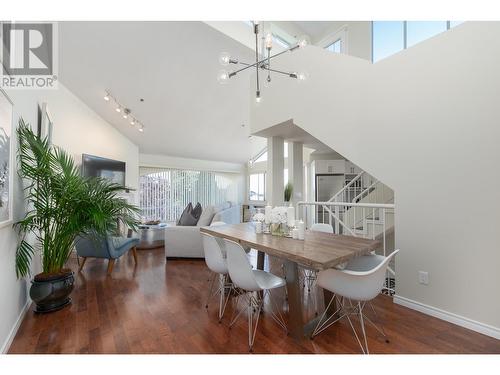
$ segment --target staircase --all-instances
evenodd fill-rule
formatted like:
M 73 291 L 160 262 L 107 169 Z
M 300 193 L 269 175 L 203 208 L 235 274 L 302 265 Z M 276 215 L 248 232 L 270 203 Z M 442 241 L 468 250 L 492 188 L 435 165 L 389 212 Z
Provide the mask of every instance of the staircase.
M 305 219 L 308 228 L 315 222 L 329 223 L 335 229 L 333 233 L 380 240 L 381 244 L 376 253 L 386 256 L 394 250 L 394 191 L 367 173 L 362 171 L 338 192 L 326 202 L 299 202 L 297 206 L 297 216 Z M 395 277 L 395 266 L 393 262 L 388 267 L 383 293 L 394 295 Z
M 394 225 L 394 219 L 393 214 L 387 217 L 382 214 L 382 208 L 378 208 L 362 206 L 363 203 L 384 204 L 394 204 L 394 191 L 364 171 L 362 171 L 346 185 L 327 201 L 327 203 L 336 203 L 336 205 L 321 205 L 323 215 L 316 213 L 315 222 L 330 223 L 334 228 L 334 232 L 340 234 L 344 234 L 370 238 L 374 238 L 380 235 L 383 228 L 390 230 Z M 358 206 L 351 206 L 346 204 L 353 203 L 358 204 Z

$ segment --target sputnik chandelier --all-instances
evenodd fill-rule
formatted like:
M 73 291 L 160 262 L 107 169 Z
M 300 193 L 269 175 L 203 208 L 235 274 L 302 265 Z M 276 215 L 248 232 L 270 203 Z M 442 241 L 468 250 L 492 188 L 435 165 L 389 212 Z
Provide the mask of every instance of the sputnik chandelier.
M 287 72 L 271 68 L 271 60 L 276 57 L 288 52 L 292 52 L 297 49 L 302 48 L 309 44 L 307 37 L 301 37 L 296 44 L 278 53 L 270 54 L 273 47 L 273 34 L 268 33 L 262 38 L 264 43 L 263 54 L 259 56 L 259 40 L 260 28 L 259 22 L 253 21 L 253 29 L 255 37 L 255 63 L 247 63 L 231 57 L 229 53 L 223 52 L 219 58 L 219 62 L 224 66 L 228 66 L 229 64 L 242 65 L 243 67 L 233 71 L 220 70 L 217 77 L 218 81 L 223 84 L 227 83 L 229 79 L 248 69 L 255 68 L 256 76 L 256 94 L 255 99 L 258 104 L 261 100 L 260 82 L 259 71 L 261 70 L 265 71 L 267 84 L 271 82 L 271 73 L 275 73 L 302 81 L 307 78 L 307 73 Z

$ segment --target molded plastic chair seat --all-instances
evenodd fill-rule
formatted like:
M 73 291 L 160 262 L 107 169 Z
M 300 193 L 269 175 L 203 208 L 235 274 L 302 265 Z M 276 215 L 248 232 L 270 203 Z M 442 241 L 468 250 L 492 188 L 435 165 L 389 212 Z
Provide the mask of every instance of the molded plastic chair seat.
M 282 278 L 271 273 L 265 271 L 259 270 L 253 270 L 254 277 L 260 289 L 272 289 L 285 286 L 287 282 Z
M 313 231 L 321 232 L 325 233 L 329 233 L 333 234 L 334 233 L 332 225 L 324 223 L 316 223 L 311 226 L 310 230 Z
M 375 254 L 366 255 L 357 257 L 349 261 L 345 266 L 344 270 L 356 271 L 360 272 L 367 271 L 374 268 L 385 260 L 385 257 L 380 255 Z
M 320 287 L 333 293 L 334 295 L 326 308 L 313 332 L 311 338 L 315 336 L 343 317 L 347 318 L 357 340 L 364 354 L 369 352 L 364 324 L 365 320 L 372 324 L 382 335 L 386 337 L 384 330 L 377 327 L 363 312 L 366 303 L 368 303 L 378 295 L 383 287 L 389 262 L 400 250 L 396 250 L 386 257 L 374 254 L 355 258 L 350 261 L 345 270 L 330 269 L 318 272 L 317 283 Z M 357 333 L 350 319 L 350 315 L 354 315 L 359 317 L 364 340 L 364 346 L 362 345 Z M 336 314 L 333 314 L 326 319 L 324 319 L 328 310 L 334 299 L 337 298 L 337 302 L 340 306 L 337 312 L 341 312 L 340 317 L 336 319 Z M 344 301 L 344 299 L 350 301 L 348 307 Z M 357 304 L 353 305 L 352 300 L 357 301 Z M 375 309 L 372 307 L 375 314 Z

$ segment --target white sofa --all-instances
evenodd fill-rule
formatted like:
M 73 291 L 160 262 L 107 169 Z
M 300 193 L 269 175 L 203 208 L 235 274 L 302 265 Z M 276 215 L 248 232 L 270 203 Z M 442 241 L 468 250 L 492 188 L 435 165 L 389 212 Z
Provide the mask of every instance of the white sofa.
M 196 226 L 176 226 L 175 223 L 169 225 L 165 230 L 165 254 L 166 258 L 204 258 L 201 234 L 200 235 L 200 227 L 207 223 L 203 222 Z M 210 224 L 217 222 L 223 222 L 227 224 L 233 224 L 241 222 L 240 206 L 228 202 L 220 207 L 209 206 L 203 210 L 214 210 L 215 214 L 211 220 Z

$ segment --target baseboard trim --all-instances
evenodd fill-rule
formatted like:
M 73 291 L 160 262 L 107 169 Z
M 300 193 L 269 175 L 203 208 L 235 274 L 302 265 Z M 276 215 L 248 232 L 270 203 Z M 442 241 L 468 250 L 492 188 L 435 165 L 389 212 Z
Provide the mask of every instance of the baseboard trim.
M 28 299 L 17 319 L 9 334 L 6 339 L 0 351 L 0 353 L 5 354 L 7 354 L 21 324 L 23 320 L 23 319 L 28 311 L 31 304 L 31 299 L 28 298 Z
M 401 305 L 420 312 L 454 324 L 500 340 L 500 328 L 485 324 L 441 309 L 418 302 L 401 296 L 396 295 L 392 298 L 394 303 Z

